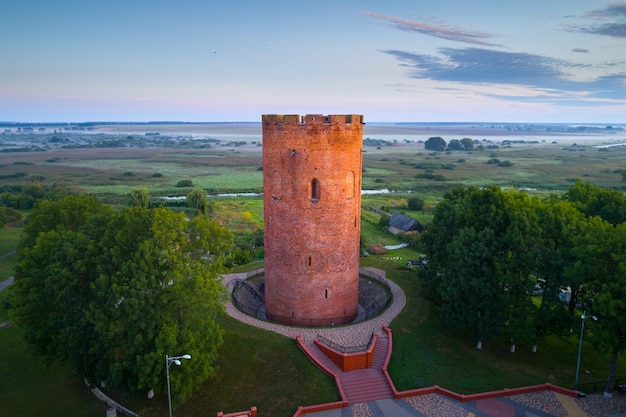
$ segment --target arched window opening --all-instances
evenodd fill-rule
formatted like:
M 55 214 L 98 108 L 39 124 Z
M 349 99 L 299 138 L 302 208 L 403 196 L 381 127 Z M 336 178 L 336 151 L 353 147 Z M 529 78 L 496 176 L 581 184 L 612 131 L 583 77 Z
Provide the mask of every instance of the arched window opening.
M 315 200 L 319 200 L 320 198 L 320 182 L 318 179 L 314 178 L 311 182 L 310 187 L 310 199 Z

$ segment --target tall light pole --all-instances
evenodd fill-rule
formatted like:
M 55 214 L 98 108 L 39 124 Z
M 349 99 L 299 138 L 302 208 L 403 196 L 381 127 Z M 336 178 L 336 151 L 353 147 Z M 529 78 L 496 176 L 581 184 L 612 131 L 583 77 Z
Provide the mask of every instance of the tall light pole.
M 188 360 L 191 359 L 191 355 L 187 354 L 179 356 L 169 357 L 166 353 L 165 357 L 166 361 L 166 374 L 167 378 L 168 398 L 169 413 L 169 417 L 172 417 L 171 391 L 169 372 L 169 368 L 171 364 L 175 364 L 179 366 L 182 364 L 180 359 L 184 359 Z
M 578 388 L 578 382 L 580 365 L 582 345 L 583 335 L 584 331 L 585 319 L 587 318 L 586 313 L 586 309 L 581 316 L 581 328 L 579 344 L 577 364 L 576 371 L 574 389 L 577 390 Z M 599 319 L 594 315 L 590 316 L 595 322 Z

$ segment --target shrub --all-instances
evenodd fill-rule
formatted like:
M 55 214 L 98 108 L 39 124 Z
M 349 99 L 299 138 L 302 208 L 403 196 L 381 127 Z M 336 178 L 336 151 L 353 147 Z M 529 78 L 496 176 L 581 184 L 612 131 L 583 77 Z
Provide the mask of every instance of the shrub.
M 446 178 L 442 175 L 433 173 L 420 173 L 415 176 L 415 178 L 420 179 L 428 179 L 436 181 L 444 181 L 445 179 Z
M 408 198 L 407 203 L 407 208 L 410 210 L 414 210 L 416 211 L 423 210 L 424 206 L 424 200 L 419 197 L 415 196 Z
M 176 187 L 182 188 L 187 187 L 193 187 L 193 183 L 192 180 L 186 179 L 188 180 L 181 180 L 177 183 Z

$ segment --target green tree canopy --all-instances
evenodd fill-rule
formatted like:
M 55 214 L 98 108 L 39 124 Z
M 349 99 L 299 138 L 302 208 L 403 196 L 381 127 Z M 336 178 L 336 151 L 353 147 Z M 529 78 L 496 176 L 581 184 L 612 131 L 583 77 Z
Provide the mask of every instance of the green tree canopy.
M 34 351 L 65 363 L 81 375 L 99 381 L 107 381 L 108 385 L 129 392 L 166 389 L 163 367 L 164 355 L 191 354 L 193 359 L 172 376 L 176 399 L 181 400 L 191 395 L 193 388 L 213 374 L 217 351 L 222 341 L 222 333 L 216 320 L 218 313 L 222 311 L 225 291 L 219 279 L 226 253 L 232 247 L 232 234 L 202 215 L 188 221 L 184 215 L 161 208 L 152 210 L 136 207 L 115 211 L 88 197 L 70 197 L 58 202 L 41 202 L 32 213 L 19 249 L 20 258 L 10 304 L 15 319 L 25 330 L 25 338 Z
M 444 151 L 446 147 L 446 141 L 441 137 L 430 137 L 430 138 L 426 140 L 425 145 L 424 145 L 426 150 L 439 151 Z
M 21 212 L 9 207 L 0 207 L 0 226 L 4 227 L 6 224 L 19 222 L 22 220 L 22 216 Z
M 425 204 L 423 199 L 417 196 L 412 196 L 407 199 L 407 207 L 409 210 L 413 210 L 417 211 L 425 209 L 424 208 L 424 204 Z
M 492 338 L 504 332 L 513 340 L 536 341 L 558 327 L 568 318 L 567 307 L 559 298 L 561 288 L 572 286 L 574 296 L 582 285 L 577 279 L 578 275 L 571 272 L 575 253 L 572 233 L 580 229 L 586 218 L 566 202 L 543 201 L 512 190 L 506 192 L 494 186 L 483 189 L 460 187 L 447 193 L 436 208 L 433 221 L 422 238 L 430 259 L 427 281 L 441 299 L 441 315 L 446 322 L 462 330 L 469 331 L 479 340 Z M 538 307 L 530 297 L 539 287 L 544 300 Z
M 590 221 L 584 233 L 579 236 L 578 241 L 579 245 L 578 250 L 582 252 L 575 266 L 581 275 L 588 277 L 586 284 L 586 299 L 582 301 L 587 305 L 588 314 L 597 316 L 598 320 L 595 324 L 595 330 L 592 334 L 594 343 L 602 350 L 610 352 L 611 357 L 605 392 L 610 395 L 614 386 L 618 355 L 626 351 L 626 223 L 615 226 L 594 216 Z
M 449 141 L 447 147 L 448 150 L 464 150 L 464 148 L 460 141 L 457 139 L 453 139 Z
M 599 216 L 603 219 L 614 225 L 626 222 L 626 197 L 623 192 L 604 188 L 594 184 L 577 180 L 574 186 L 570 187 L 567 192 L 565 197 L 568 201 L 572 202 L 577 209 L 588 216 Z
M 442 301 L 441 310 L 442 318 L 449 324 L 461 330 L 469 331 L 479 340 L 492 338 L 500 333 L 501 325 L 507 318 L 508 304 L 505 291 L 506 283 L 498 273 L 497 258 L 506 252 L 505 242 L 498 237 L 505 235 L 508 224 L 508 212 L 507 197 L 503 191 L 497 187 L 489 187 L 483 190 L 473 187 L 455 189 L 445 195 L 443 200 L 436 208 L 433 221 L 423 237 L 430 258 L 429 283 L 433 285 Z
M 198 188 L 194 188 L 187 194 L 186 199 L 186 203 L 187 207 L 195 208 L 203 212 L 207 204 L 206 194 L 207 195 L 205 190 Z
M 474 141 L 470 138 L 462 138 L 460 142 L 463 147 L 464 150 L 469 151 L 474 149 Z
M 135 189 L 131 190 L 131 192 L 127 194 L 127 205 L 130 207 L 141 207 L 145 208 L 149 207 L 149 198 L 148 191 L 145 187 L 141 189 Z

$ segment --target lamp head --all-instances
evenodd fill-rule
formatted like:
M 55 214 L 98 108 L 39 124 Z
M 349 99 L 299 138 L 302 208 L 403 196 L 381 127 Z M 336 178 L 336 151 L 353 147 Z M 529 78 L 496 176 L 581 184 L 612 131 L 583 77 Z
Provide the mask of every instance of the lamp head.
M 188 360 L 192 359 L 191 358 L 191 355 L 187 354 L 186 354 L 181 357 Z
M 596 321 L 598 321 L 598 318 L 595 316 L 594 315 L 588 316 L 586 314 L 582 314 L 581 317 L 582 320 L 584 320 L 589 317 L 593 320 Z

